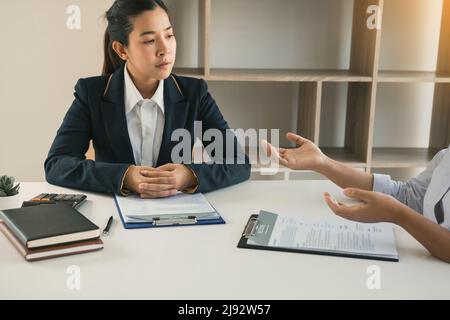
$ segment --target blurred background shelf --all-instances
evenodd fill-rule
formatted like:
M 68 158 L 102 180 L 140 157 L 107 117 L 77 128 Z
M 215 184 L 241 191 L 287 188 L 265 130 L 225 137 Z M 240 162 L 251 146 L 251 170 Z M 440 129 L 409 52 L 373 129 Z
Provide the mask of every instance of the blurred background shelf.
M 177 9 L 190 12 L 198 21 L 198 49 L 190 43 L 185 45 L 190 53 L 198 52 L 197 66 L 193 68 L 175 68 L 175 74 L 205 79 L 233 128 L 279 128 L 281 145 L 286 132 L 292 131 L 318 144 L 326 155 L 352 167 L 369 172 L 381 169 L 403 169 L 425 167 L 439 149 L 447 148 L 450 142 L 450 0 L 438 0 L 439 3 L 420 0 L 397 2 L 393 0 L 321 0 L 319 4 L 312 1 L 287 1 L 279 13 L 271 11 L 276 0 L 191 0 L 187 2 L 179 0 L 168 0 Z M 419 62 L 419 39 L 423 39 L 424 22 L 427 9 L 438 11 L 442 3 L 442 15 L 439 28 L 433 29 L 436 44 L 435 68 L 425 68 Z M 405 93 L 420 90 L 425 94 L 431 89 L 435 93 L 422 104 L 424 111 L 420 118 L 422 132 L 427 121 L 429 128 L 429 142 L 425 147 L 422 134 L 420 147 L 414 147 L 415 141 L 407 145 L 395 141 L 410 141 L 409 130 L 414 131 L 418 117 L 408 114 L 414 111 L 409 105 L 416 102 L 404 98 Z M 278 15 L 284 19 L 272 27 L 280 31 L 287 25 L 292 26 L 269 45 L 264 35 L 268 30 L 264 24 L 248 28 L 249 21 L 257 24 L 265 19 L 276 19 Z M 313 63 L 317 57 L 327 56 L 329 51 L 347 54 L 348 61 L 335 64 L 332 68 Z M 279 50 L 285 38 L 292 39 L 292 47 L 298 54 L 298 67 L 286 67 L 295 55 L 292 51 Z M 378 7 L 379 28 L 368 28 L 369 8 Z M 352 23 L 343 25 L 327 13 L 337 9 Z M 338 121 L 344 137 L 334 137 L 326 130 Z M 310 173 L 280 168 L 277 174 L 285 179 L 296 174 Z M 252 174 L 260 173 L 262 169 L 260 164 L 253 164 Z M 330 30 L 323 27 L 325 23 L 336 30 L 332 38 L 328 37 Z M 266 8 L 237 15 L 259 6 Z M 340 97 L 339 106 L 336 101 L 338 92 L 346 92 Z M 264 102 L 273 107 L 264 110 Z M 311 34 L 323 36 L 312 40 Z M 251 98 L 244 102 L 245 92 Z M 314 13 L 314 20 L 305 22 Z M 407 50 L 414 59 L 405 55 Z M 414 19 L 413 23 L 403 17 Z M 401 8 L 402 16 L 397 15 Z M 416 65 L 417 69 L 407 67 Z
M 372 77 L 360 75 L 356 72 L 348 70 L 300 70 L 278 69 L 211 69 L 211 74 L 205 79 L 213 81 L 282 81 L 291 82 L 314 81 L 345 82 L 368 82 L 372 81 Z
M 439 150 L 427 148 L 374 148 L 373 153 L 371 168 L 402 168 L 425 167 L 431 160 L 437 152 Z
M 388 82 L 397 83 L 408 83 L 423 82 L 446 83 L 450 83 L 450 74 L 443 73 L 439 73 L 432 71 L 392 71 L 384 70 L 379 72 L 378 77 L 378 82 L 383 83 L 390 83 Z

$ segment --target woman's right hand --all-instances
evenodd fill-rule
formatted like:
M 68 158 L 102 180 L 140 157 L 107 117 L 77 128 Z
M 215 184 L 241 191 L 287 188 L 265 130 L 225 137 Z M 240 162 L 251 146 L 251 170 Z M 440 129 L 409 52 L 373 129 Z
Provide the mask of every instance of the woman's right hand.
M 311 141 L 293 133 L 287 133 L 286 138 L 290 141 L 295 142 L 299 147 L 292 149 L 278 148 L 278 149 L 266 142 L 268 144 L 267 153 L 269 156 L 276 157 L 280 164 L 294 170 L 309 170 L 318 171 L 325 163 L 327 159 L 327 156 L 323 154 L 321 150 Z
M 124 178 L 123 188 L 137 194 L 142 198 L 160 198 L 174 195 L 178 192 L 175 185 L 176 181 L 174 173 L 167 171 L 151 167 L 139 166 L 131 166 L 128 170 Z M 145 171 L 145 176 L 141 173 Z

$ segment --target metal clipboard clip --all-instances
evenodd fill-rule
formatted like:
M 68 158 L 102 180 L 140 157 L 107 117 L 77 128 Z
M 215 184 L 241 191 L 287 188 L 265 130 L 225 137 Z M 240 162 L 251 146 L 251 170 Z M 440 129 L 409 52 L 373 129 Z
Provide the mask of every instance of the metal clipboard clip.
M 255 231 L 259 221 L 258 221 L 257 217 L 251 217 L 248 221 L 242 236 L 246 238 L 250 238 L 249 237 L 254 235 L 255 233 Z
M 153 218 L 152 222 L 154 226 L 165 226 L 182 225 L 186 225 L 197 224 L 197 217 L 193 216 L 189 216 L 185 217 L 179 217 L 159 218 Z

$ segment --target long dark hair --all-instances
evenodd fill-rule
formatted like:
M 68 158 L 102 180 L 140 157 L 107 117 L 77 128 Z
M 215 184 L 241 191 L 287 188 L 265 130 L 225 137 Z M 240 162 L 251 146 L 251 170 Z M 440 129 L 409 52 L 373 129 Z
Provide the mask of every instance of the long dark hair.
M 126 47 L 129 42 L 129 35 L 133 30 L 132 18 L 133 18 L 148 10 L 153 10 L 160 6 L 168 15 L 168 9 L 162 0 L 116 0 L 111 7 L 105 14 L 108 24 L 105 32 L 104 41 L 104 63 L 102 71 L 102 75 L 109 75 L 119 68 L 119 67 L 123 62 L 112 47 L 112 42 L 117 41 Z

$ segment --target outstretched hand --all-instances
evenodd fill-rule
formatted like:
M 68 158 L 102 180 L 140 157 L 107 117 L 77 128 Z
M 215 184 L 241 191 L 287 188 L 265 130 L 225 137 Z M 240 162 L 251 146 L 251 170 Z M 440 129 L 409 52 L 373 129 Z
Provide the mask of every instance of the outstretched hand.
M 388 195 L 381 193 L 352 188 L 348 188 L 344 190 L 344 194 L 349 197 L 355 199 L 360 200 L 361 204 L 349 206 L 334 200 L 329 193 L 324 193 L 324 199 L 331 210 L 337 215 L 349 220 L 367 223 L 387 222 L 396 223 L 397 214 L 400 208 L 404 205 L 394 198 Z
M 327 158 L 313 142 L 307 139 L 293 133 L 289 133 L 285 136 L 289 141 L 294 142 L 299 146 L 293 149 L 281 148 L 276 148 L 266 141 L 262 141 L 262 146 L 267 155 L 274 158 L 282 165 L 295 170 L 310 170 L 317 171 L 319 167 L 323 165 Z

